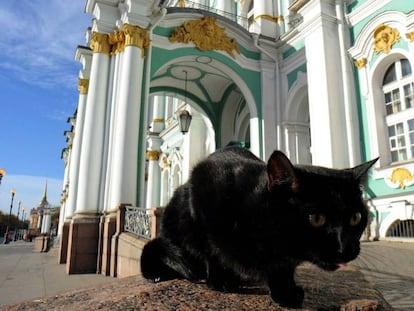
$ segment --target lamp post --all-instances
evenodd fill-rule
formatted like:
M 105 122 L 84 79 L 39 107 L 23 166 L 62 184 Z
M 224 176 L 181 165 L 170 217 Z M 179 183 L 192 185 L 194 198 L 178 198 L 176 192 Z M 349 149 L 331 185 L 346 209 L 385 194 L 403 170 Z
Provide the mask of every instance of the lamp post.
M 9 228 L 11 215 L 13 204 L 14 197 L 16 193 L 16 191 L 17 190 L 13 189 L 11 191 L 11 202 L 9 215 L 6 230 L 4 240 L 4 244 L 8 244 L 9 242 Z
M 19 225 L 19 217 L 21 204 L 21 200 L 19 200 L 18 203 L 18 207 L 17 220 L 17 224 L 15 229 L 14 240 L 15 241 L 17 240 L 19 233 L 18 235 Z

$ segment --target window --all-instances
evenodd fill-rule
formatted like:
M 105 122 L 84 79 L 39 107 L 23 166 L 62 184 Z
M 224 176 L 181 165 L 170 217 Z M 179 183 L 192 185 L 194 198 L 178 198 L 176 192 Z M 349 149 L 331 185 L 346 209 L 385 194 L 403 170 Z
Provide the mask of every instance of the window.
M 414 108 L 414 80 L 410 63 L 407 59 L 400 59 L 390 65 L 384 75 L 382 88 L 384 96 L 385 110 L 388 133 L 389 148 L 392 162 L 397 162 L 412 159 L 414 158 Z

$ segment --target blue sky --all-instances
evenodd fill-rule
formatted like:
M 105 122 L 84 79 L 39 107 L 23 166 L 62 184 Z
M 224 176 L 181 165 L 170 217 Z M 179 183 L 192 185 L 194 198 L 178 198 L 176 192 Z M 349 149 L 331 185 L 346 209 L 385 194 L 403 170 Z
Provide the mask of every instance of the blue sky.
M 91 16 L 83 12 L 87 0 L 73 0 L 69 1 L 57 0 L 0 0 L 0 28 L 2 32 L 0 39 L 0 167 L 5 169 L 6 173 L 0 186 L 0 209 L 8 214 L 10 206 L 10 190 L 15 188 L 16 192 L 13 214 L 17 214 L 17 201 L 22 200 L 22 206 L 28 209 L 36 207 L 41 199 L 46 180 L 48 184 L 48 201 L 53 205 L 59 205 L 64 173 L 64 162 L 61 158 L 61 151 L 66 145 L 65 130 L 69 130 L 70 126 L 66 121 L 75 111 L 78 99 L 77 80 L 81 65 L 73 59 L 77 45 L 85 45 L 85 30 L 91 23 Z

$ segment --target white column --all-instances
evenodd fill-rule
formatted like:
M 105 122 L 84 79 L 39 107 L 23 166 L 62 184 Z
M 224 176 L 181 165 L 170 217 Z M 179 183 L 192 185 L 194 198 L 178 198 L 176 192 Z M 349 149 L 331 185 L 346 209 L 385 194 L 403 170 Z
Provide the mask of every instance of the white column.
M 126 44 L 125 49 L 122 55 L 122 67 L 120 79 L 120 85 L 117 104 L 117 110 L 114 133 L 113 148 L 114 151 L 112 161 L 113 165 L 111 173 L 110 204 L 110 208 L 115 208 L 122 203 L 136 204 L 137 193 L 138 155 L 138 147 L 140 115 L 140 109 L 142 90 L 144 60 L 143 53 L 141 49 L 146 42 L 147 30 L 135 26 L 125 24 L 123 28 L 125 32 L 125 40 Z
M 98 212 L 100 182 L 101 178 L 103 142 L 105 126 L 105 113 L 107 98 L 107 92 L 109 65 L 109 50 L 108 35 L 94 32 L 91 42 L 91 47 L 93 51 L 89 86 L 82 137 L 82 153 L 80 158 L 78 186 L 76 204 L 76 213 L 83 212 Z
M 74 130 L 75 133 L 72 147 L 69 167 L 68 186 L 67 192 L 68 197 L 65 206 L 65 210 L 64 221 L 68 221 L 73 215 L 76 209 L 76 205 L 78 186 L 79 165 L 81 153 L 81 148 L 86 106 L 89 83 L 90 70 L 92 58 L 92 52 L 88 49 L 80 47 L 76 50 L 75 59 L 80 62 L 83 66 L 82 70 L 79 73 L 78 87 L 79 95 L 76 118 L 76 124 Z
M 61 236 L 63 231 L 63 227 L 65 219 L 65 211 L 67 207 L 68 192 L 69 182 L 69 175 L 70 159 L 70 155 L 72 151 L 73 145 L 72 143 L 72 148 L 67 148 L 63 152 L 62 157 L 65 163 L 65 168 L 64 179 L 61 197 L 61 206 L 59 215 L 59 219 L 57 235 L 57 239 L 60 239 Z

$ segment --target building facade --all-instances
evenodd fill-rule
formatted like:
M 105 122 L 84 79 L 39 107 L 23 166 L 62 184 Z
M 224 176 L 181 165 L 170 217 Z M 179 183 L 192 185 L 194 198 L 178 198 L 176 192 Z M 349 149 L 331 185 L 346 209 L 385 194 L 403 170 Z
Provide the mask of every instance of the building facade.
M 165 205 L 176 187 L 186 181 L 194 163 L 218 148 L 234 144 L 244 146 L 265 160 L 274 149 L 283 150 L 294 163 L 318 165 L 339 168 L 353 166 L 376 157 L 380 157 L 368 180 L 366 195 L 372 214 L 370 238 L 383 238 L 392 236 L 413 237 L 414 167 L 414 16 L 414 2 L 402 0 L 223 0 L 167 1 L 151 0 L 87 0 L 85 10 L 93 19 L 87 33 L 87 44 L 76 49 L 76 59 L 82 66 L 79 75 L 79 100 L 76 114 L 69 120 L 73 128 L 67 132 L 68 145 L 63 154 L 65 161 L 65 176 L 59 233 L 62 242 L 60 263 L 66 262 L 68 273 L 90 271 L 109 241 L 108 234 L 113 230 L 116 210 L 123 204 L 152 208 Z M 188 134 L 181 131 L 179 121 L 182 112 L 191 113 L 192 119 Z

